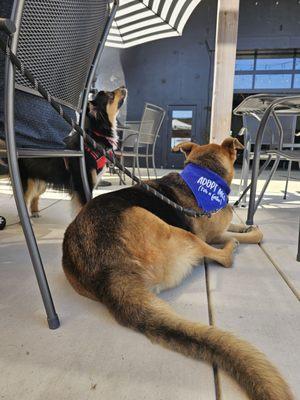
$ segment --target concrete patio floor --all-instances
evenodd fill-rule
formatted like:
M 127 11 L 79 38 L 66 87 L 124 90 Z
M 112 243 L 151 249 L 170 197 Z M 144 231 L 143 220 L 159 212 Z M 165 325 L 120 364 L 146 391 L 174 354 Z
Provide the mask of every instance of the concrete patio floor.
M 72 219 L 68 195 L 50 191 L 46 192 L 41 203 L 41 217 L 33 222 L 53 297 L 61 322 L 60 330 L 50 331 L 47 327 L 42 303 L 9 186 L 3 179 L 0 183 L 0 214 L 7 218 L 7 228 L 0 235 L 0 399 L 11 400 L 46 400 L 50 399 L 83 400 L 101 399 L 146 400 L 243 400 L 247 398 L 235 383 L 221 371 L 214 375 L 211 366 L 187 358 L 150 343 L 145 337 L 118 325 L 102 305 L 80 296 L 68 284 L 61 268 L 61 244 L 65 228 Z M 279 171 L 270 186 L 264 203 L 257 213 L 255 222 L 259 224 L 265 235 L 262 245 L 239 245 L 232 269 L 225 269 L 211 262 L 200 265 L 180 287 L 160 294 L 180 314 L 189 319 L 213 324 L 231 331 L 256 345 L 280 369 L 293 390 L 296 399 L 300 399 L 300 314 L 299 303 L 300 281 L 300 263 L 296 262 L 300 200 L 300 173 L 293 171 L 287 201 L 281 201 L 284 185 L 284 172 Z M 235 219 L 245 221 L 246 209 L 237 209 Z M 105 178 L 116 184 L 117 179 L 106 174 Z M 120 188 L 113 186 L 96 193 Z M 233 185 L 236 192 L 237 178 Z M 231 200 L 235 200 L 234 191 Z

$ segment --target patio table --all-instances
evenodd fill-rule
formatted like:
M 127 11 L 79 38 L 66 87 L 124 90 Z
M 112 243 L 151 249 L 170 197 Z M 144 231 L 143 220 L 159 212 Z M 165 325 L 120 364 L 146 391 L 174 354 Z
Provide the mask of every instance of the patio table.
M 300 95 L 286 96 L 275 94 L 256 94 L 258 95 L 249 96 L 234 109 L 233 113 L 240 116 L 251 115 L 260 121 L 254 147 L 254 152 L 250 190 L 250 195 L 248 211 L 246 223 L 252 226 L 255 213 L 262 199 L 266 189 L 276 170 L 281 159 L 285 159 L 291 161 L 300 161 L 300 156 L 293 150 L 284 150 L 283 141 L 283 130 L 282 125 L 278 116 L 282 115 L 294 117 L 300 115 Z M 262 150 L 262 142 L 266 127 L 270 117 L 273 117 L 278 131 L 278 137 L 277 148 L 265 151 L 269 156 L 264 162 L 260 169 L 260 158 Z M 266 180 L 260 194 L 256 201 L 257 183 L 258 176 L 266 169 L 272 159 L 274 159 L 274 163 Z M 300 232 L 298 245 L 297 260 L 300 261 Z

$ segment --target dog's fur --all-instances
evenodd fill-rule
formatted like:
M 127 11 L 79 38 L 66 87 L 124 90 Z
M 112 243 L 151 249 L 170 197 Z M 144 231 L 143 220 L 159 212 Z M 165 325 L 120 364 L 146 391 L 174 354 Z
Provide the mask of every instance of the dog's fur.
M 25 200 L 28 208 L 34 218 L 38 216 L 38 203 L 40 195 L 45 191 L 48 184 L 59 190 L 66 190 L 71 194 L 77 209 L 80 209 L 87 201 L 85 195 L 80 173 L 79 158 L 47 158 L 19 159 L 19 165 Z M 86 127 L 93 138 L 96 142 L 103 145 L 107 149 L 112 148 L 111 142 L 107 138 L 113 138 L 117 143 L 116 120 L 116 116 L 126 97 L 127 91 L 123 86 L 112 92 L 99 91 L 93 100 L 89 102 L 86 117 Z M 85 151 L 85 160 L 88 180 L 91 191 L 96 182 L 96 165 L 95 161 L 87 151 Z M 74 134 L 66 138 L 67 148 L 73 150 L 78 150 L 80 147 L 80 137 L 78 133 Z M 101 136 L 94 135 L 94 131 L 101 132 Z
M 212 216 L 194 219 L 180 213 L 138 185 L 133 187 L 106 194 L 95 198 L 86 205 L 66 230 L 63 246 L 63 267 L 68 280 L 78 293 L 104 303 L 120 323 L 143 333 L 152 340 L 190 357 L 207 361 L 223 368 L 237 380 L 252 400 L 291 400 L 293 397 L 287 385 L 278 372 L 263 355 L 250 344 L 214 327 L 190 322 L 175 314 L 155 293 L 176 286 L 187 276 L 204 256 L 216 261 L 225 267 L 232 266 L 232 255 L 237 243 L 259 243 L 263 237 L 258 227 L 249 227 L 231 224 L 232 208 L 228 206 Z M 175 147 L 173 151 L 184 151 L 187 163 L 191 162 L 208 168 L 218 174 L 230 185 L 234 172 L 233 165 L 236 158 L 236 150 L 243 147 L 236 139 L 228 138 L 221 145 L 213 144 L 202 146 L 192 143 L 182 143 Z M 184 207 L 198 209 L 194 196 L 179 174 L 171 173 L 162 178 L 147 182 L 153 187 Z M 224 247 L 220 249 L 212 247 L 211 243 L 223 243 Z

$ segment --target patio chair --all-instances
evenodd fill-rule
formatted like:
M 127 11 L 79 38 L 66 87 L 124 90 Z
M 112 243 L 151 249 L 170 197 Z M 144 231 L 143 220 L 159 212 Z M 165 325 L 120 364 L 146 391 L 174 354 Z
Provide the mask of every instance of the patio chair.
M 284 141 L 283 128 L 279 116 L 281 114 L 292 116 L 300 116 L 300 95 L 286 96 L 259 94 L 250 96 L 241 103 L 233 112 L 237 115 L 253 114 L 260 115 L 260 122 L 256 137 L 254 149 L 251 183 L 245 190 L 239 200 L 247 193 L 250 188 L 250 196 L 246 224 L 253 225 L 255 213 L 273 176 L 276 171 L 279 164 L 280 160 L 286 160 L 290 162 L 300 162 L 300 149 L 295 143 L 291 149 L 286 150 L 283 143 Z M 264 152 L 269 156 L 260 168 L 260 162 L 262 150 L 262 145 L 264 136 L 268 122 L 273 116 L 278 133 L 277 140 L 277 146 Z M 275 157 L 273 165 L 266 179 L 258 198 L 256 194 L 258 178 L 270 162 L 270 160 Z M 297 261 L 300 261 L 300 220 L 299 222 L 299 235 L 297 257 Z
M 291 96 L 281 97 L 275 94 L 260 94 L 247 97 L 234 111 L 235 115 L 256 115 L 260 121 L 255 140 L 251 183 L 243 192 L 239 199 L 234 205 L 238 205 L 250 188 L 250 196 L 247 221 L 247 224 L 253 224 L 253 218 L 256 211 L 273 176 L 276 171 L 281 160 L 285 160 L 289 162 L 300 162 L 300 152 L 297 144 L 288 144 L 288 150 L 284 142 L 284 132 L 280 117 L 283 115 L 287 116 L 293 120 L 300 114 L 300 96 Z M 273 119 L 277 134 L 276 139 L 270 149 L 262 150 L 262 145 L 264 141 L 264 137 L 268 124 L 271 119 Z M 275 160 L 266 179 L 262 189 L 257 199 L 256 198 L 257 179 L 261 174 L 265 170 L 272 160 Z M 268 157 L 260 168 L 260 162 L 263 153 Z
M 245 114 L 242 116 L 243 120 L 243 127 L 239 133 L 239 136 L 244 136 L 244 147 L 242 167 L 241 177 L 239 189 L 239 193 L 243 193 L 248 185 L 250 166 L 250 160 L 252 160 L 254 155 L 253 150 L 255 143 L 261 117 L 255 113 Z M 283 131 L 283 147 L 293 149 L 294 146 L 297 116 L 293 115 L 285 115 L 281 114 L 278 118 L 279 118 Z M 264 148 L 260 153 L 260 160 L 266 160 L 270 157 L 268 152 L 265 151 L 271 149 L 276 149 L 277 144 L 276 135 L 278 135 L 276 125 L 274 118 L 270 118 L 268 125 L 266 127 L 265 133 L 262 140 L 262 145 Z M 292 162 L 288 161 L 288 170 L 284 194 L 283 198 L 285 199 L 286 197 Z M 246 205 L 246 195 L 244 201 L 242 205 Z M 275 155 L 271 158 L 274 159 Z
M 19 0 L 14 2 L 11 14 L 4 8 L 12 3 L 8 0 L 0 4 L 0 11 L 5 12 L 0 17 L 0 31 L 7 31 L 11 27 L 9 40 L 11 49 L 19 57 L 34 76 L 51 94 L 67 113 L 79 115 L 79 124 L 83 128 L 85 124 L 85 117 L 89 93 L 96 67 L 103 49 L 106 38 L 116 11 L 117 4 L 116 0 L 110 13 L 109 0 L 56 0 L 41 1 Z M 61 118 L 28 82 L 17 71 L 16 75 L 11 63 L 7 57 L 4 81 L 5 88 L 4 103 L 0 101 L 0 115 L 4 116 L 4 126 L 7 150 L 0 150 L 0 156 L 8 159 L 11 181 L 18 212 L 45 308 L 50 329 L 59 328 L 59 320 L 55 309 L 40 255 L 24 199 L 17 158 L 79 157 L 81 173 L 87 199 L 91 196 L 85 169 L 83 143 L 78 151 L 65 150 L 62 139 L 71 129 L 64 124 L 63 134 L 59 135 L 61 127 Z M 20 109 L 28 116 L 28 121 L 21 120 Z M 57 127 L 57 141 L 54 134 L 49 138 L 48 133 Z M 43 121 L 45 129 L 40 129 L 39 120 Z M 8 18 L 13 22 L 9 27 Z M 50 129 L 47 133 L 47 123 Z M 28 133 L 28 127 L 33 131 Z M 0 71 L 2 77 L 4 71 Z
M 123 133 L 120 150 L 116 154 L 120 156 L 122 165 L 124 164 L 125 158 L 131 158 L 132 162 L 133 174 L 137 166 L 139 178 L 141 179 L 140 164 L 140 158 L 144 158 L 146 162 L 147 174 L 150 180 L 149 161 L 150 159 L 151 161 L 155 176 L 157 179 L 157 175 L 155 163 L 155 148 L 158 135 L 165 116 L 165 112 L 164 109 L 150 103 L 146 103 L 141 121 L 127 121 L 123 126 L 119 128 Z

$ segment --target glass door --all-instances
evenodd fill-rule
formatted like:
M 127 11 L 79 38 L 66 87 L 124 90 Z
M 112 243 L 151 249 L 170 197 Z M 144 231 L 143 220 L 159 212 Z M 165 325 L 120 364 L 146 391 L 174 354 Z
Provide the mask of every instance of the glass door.
M 179 106 L 168 106 L 168 122 L 167 147 L 166 151 L 167 155 L 167 168 L 177 169 L 181 169 L 183 166 L 184 156 L 180 153 L 181 154 L 172 153 L 171 150 L 173 147 L 182 142 L 189 141 L 194 141 L 196 134 L 196 106 Z

